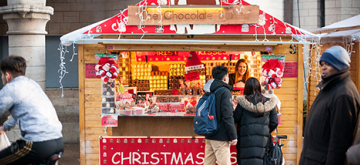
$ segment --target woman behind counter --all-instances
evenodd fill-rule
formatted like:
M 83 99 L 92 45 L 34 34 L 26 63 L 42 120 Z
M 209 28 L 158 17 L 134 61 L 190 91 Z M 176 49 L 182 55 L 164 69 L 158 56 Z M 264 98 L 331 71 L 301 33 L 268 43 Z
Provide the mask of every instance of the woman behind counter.
M 238 142 L 236 148 L 237 146 L 237 159 L 238 165 L 262 165 L 265 153 L 266 147 L 271 137 L 271 132 L 275 130 L 278 125 L 278 121 L 277 112 L 275 108 L 277 102 L 277 98 L 267 98 L 261 94 L 261 89 L 259 81 L 255 78 L 251 77 L 246 81 L 244 95 L 237 97 L 238 104 L 235 110 L 234 115 L 234 121 L 238 124 L 237 127 Z
M 230 74 L 229 75 L 229 85 L 235 87 L 233 88 L 244 88 L 246 80 L 249 78 L 248 65 L 245 59 L 241 59 L 236 63 L 235 72 L 236 73 Z M 237 89 L 233 89 L 235 90 Z

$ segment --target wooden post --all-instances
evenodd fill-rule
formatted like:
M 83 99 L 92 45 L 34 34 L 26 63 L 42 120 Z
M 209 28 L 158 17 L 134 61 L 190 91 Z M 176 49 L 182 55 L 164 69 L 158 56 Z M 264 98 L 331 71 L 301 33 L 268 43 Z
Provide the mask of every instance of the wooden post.
M 302 141 L 303 115 L 303 84 L 304 80 L 303 76 L 304 72 L 303 61 L 304 61 L 303 56 L 303 51 L 304 51 L 302 47 L 304 45 L 297 45 L 298 49 L 298 119 L 297 124 L 298 122 L 297 133 L 297 164 L 299 164 L 302 148 Z
M 79 119 L 80 145 L 80 165 L 85 165 L 86 161 L 85 147 L 85 108 L 84 104 L 85 100 L 85 92 L 84 94 L 85 88 L 85 73 L 84 69 L 85 65 L 84 58 L 83 45 L 79 44 L 81 45 L 78 45 L 78 60 L 79 80 Z
M 353 54 L 356 56 L 357 65 L 360 65 L 360 45 L 359 43 L 355 43 L 355 52 L 357 53 Z M 357 80 L 356 84 L 359 94 L 360 92 L 360 66 L 357 66 L 356 68 L 356 72 Z
M 311 75 L 313 71 L 311 67 L 314 65 L 311 64 L 313 56 L 313 51 L 309 51 L 309 57 L 308 61 L 309 65 L 309 69 L 310 71 L 308 76 L 309 76 L 308 80 L 307 91 L 307 102 L 306 106 L 307 110 L 306 115 L 306 120 L 308 116 L 310 111 L 310 89 L 312 88 L 311 81 L 312 83 L 311 76 Z M 313 46 L 308 45 L 310 46 L 310 50 L 313 49 Z

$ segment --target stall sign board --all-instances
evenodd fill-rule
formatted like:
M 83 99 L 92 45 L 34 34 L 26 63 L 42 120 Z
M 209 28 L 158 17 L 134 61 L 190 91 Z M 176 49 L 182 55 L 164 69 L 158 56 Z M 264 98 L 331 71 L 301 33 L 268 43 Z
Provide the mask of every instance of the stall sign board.
M 117 127 L 118 125 L 118 115 L 101 115 L 101 124 L 102 126 L 113 127 Z
M 85 78 L 97 78 L 96 75 L 96 71 L 95 69 L 96 63 L 86 63 L 85 66 Z
M 141 52 L 136 52 L 136 60 L 139 62 L 149 61 L 153 62 L 170 61 L 186 61 L 189 56 L 189 52 L 187 51 L 143 51 Z M 198 51 L 197 54 L 201 61 L 209 61 L 220 60 L 224 61 L 233 60 L 239 60 L 241 55 L 245 52 L 241 51 Z M 231 60 L 230 57 L 230 53 L 231 55 Z
M 298 77 L 298 66 L 297 62 L 285 62 L 285 66 L 283 76 L 283 78 L 294 78 Z
M 185 80 L 187 81 L 200 80 L 199 73 L 200 72 L 195 71 L 197 72 L 193 72 L 185 74 Z
M 128 164 L 136 165 L 145 164 L 154 164 L 169 165 L 173 164 L 192 165 L 196 164 L 201 165 L 204 163 L 205 139 L 202 137 L 193 138 L 191 137 L 149 137 L 151 138 L 143 137 L 112 137 L 99 137 L 100 159 L 100 165 L 123 165 Z M 236 164 L 236 147 L 231 145 L 231 160 L 232 164 Z
M 160 7 L 160 11 L 157 7 L 143 9 L 142 8 L 143 12 L 139 13 L 139 6 L 135 5 L 128 5 L 128 25 L 160 25 L 158 26 L 181 24 L 246 24 L 259 24 L 259 6 L 253 5 L 233 5 L 225 7 L 215 6 L 173 6 L 172 5 L 170 9 L 163 5 L 163 11 Z M 147 18 L 141 20 L 141 14 L 143 18 Z

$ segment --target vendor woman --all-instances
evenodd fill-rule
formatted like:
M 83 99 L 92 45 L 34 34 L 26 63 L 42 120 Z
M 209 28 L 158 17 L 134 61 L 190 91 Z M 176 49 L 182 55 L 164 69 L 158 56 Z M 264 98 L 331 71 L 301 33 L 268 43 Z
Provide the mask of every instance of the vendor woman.
M 236 63 L 235 72 L 235 73 L 229 75 L 229 85 L 233 86 L 235 88 L 234 91 L 237 88 L 244 88 L 246 80 L 249 78 L 248 65 L 245 59 L 241 59 Z

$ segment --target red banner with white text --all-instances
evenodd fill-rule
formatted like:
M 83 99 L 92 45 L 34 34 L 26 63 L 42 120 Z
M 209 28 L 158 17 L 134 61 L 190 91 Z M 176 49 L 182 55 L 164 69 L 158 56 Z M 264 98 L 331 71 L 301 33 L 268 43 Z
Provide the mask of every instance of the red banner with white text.
M 146 164 L 169 165 L 179 164 L 186 165 L 194 165 L 192 164 L 202 165 L 204 160 L 205 143 L 205 139 L 202 137 L 197 138 L 187 137 L 149 137 L 151 138 L 143 137 L 100 137 L 99 142 L 100 140 L 100 165 L 135 165 Z M 231 152 L 231 161 L 232 165 L 236 165 L 236 148 L 237 147 L 233 146 L 230 148 Z
M 144 62 L 146 61 L 151 62 L 172 61 L 186 61 L 189 56 L 189 52 L 187 51 L 151 51 L 149 52 L 146 51 L 142 52 L 136 52 L 136 60 L 139 62 Z M 245 53 L 241 51 L 236 52 L 232 51 L 199 51 L 195 53 L 197 53 L 201 61 L 214 61 L 214 60 L 218 61 L 225 60 L 225 61 L 232 60 L 239 60 L 240 58 L 240 54 L 241 54 Z

